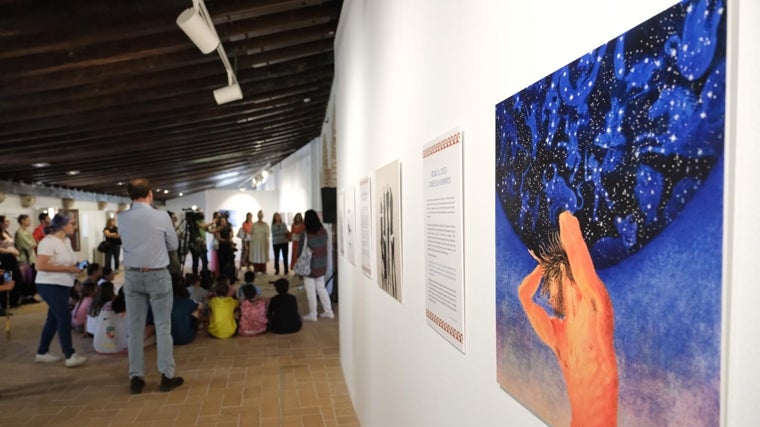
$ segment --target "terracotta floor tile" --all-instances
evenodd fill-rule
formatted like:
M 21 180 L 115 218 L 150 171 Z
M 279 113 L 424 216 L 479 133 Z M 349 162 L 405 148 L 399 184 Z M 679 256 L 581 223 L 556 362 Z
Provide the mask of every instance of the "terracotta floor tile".
M 68 370 L 62 364 L 34 364 L 33 360 L 47 307 L 44 303 L 24 306 L 12 311 L 12 340 L 0 343 L 0 363 L 7 374 L 0 386 L 0 426 L 119 427 L 138 425 L 142 427 L 195 426 L 275 426 L 280 427 L 359 426 L 340 368 L 338 321 L 324 321 L 306 324 L 299 333 L 287 335 L 266 334 L 250 338 L 215 339 L 201 333 L 192 344 L 174 347 L 176 374 L 185 378 L 185 385 L 168 393 L 159 392 L 160 373 L 156 369 L 156 347 L 145 348 L 146 386 L 141 395 L 129 395 L 128 355 L 99 355 L 94 352 L 91 339 L 75 335 L 73 339 L 76 350 L 88 357 L 87 364 Z M 269 276 L 258 276 L 257 282 L 266 298 L 274 295 Z M 297 298 L 302 311 L 306 306 L 305 295 L 291 275 L 291 291 Z M 51 352 L 61 354 L 56 339 L 51 346 Z

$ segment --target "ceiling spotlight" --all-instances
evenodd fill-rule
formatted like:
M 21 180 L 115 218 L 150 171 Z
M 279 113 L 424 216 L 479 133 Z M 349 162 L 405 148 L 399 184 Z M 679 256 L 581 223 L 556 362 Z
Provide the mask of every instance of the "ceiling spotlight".
M 234 71 L 229 61 L 229 59 L 219 38 L 207 9 L 203 0 L 193 0 L 193 7 L 182 12 L 177 19 L 177 24 L 205 55 L 211 51 L 216 50 L 225 68 L 228 79 L 228 85 L 215 90 L 213 94 L 217 104 L 221 104 L 242 99 L 243 95 Z
M 177 24 L 194 43 L 203 54 L 207 54 L 217 49 L 220 43 L 218 36 L 214 30 L 206 23 L 211 20 L 202 16 L 202 11 L 195 7 L 184 10 L 177 19 Z
M 65 173 L 70 176 L 75 176 L 80 174 L 80 171 L 78 170 L 70 170 Z
M 32 164 L 32 166 L 36 168 L 41 168 L 50 166 L 52 164 L 45 162 L 37 162 Z
M 311 100 L 312 99 L 308 97 L 304 97 L 306 98 L 303 98 L 303 102 L 305 103 L 309 103 Z
M 266 170 L 262 170 L 261 173 L 262 178 L 266 179 L 269 175 L 268 171 Z
M 165 189 L 163 192 L 164 194 L 168 194 L 169 192 L 170 191 Z
M 236 83 L 214 90 L 213 95 L 216 101 L 219 105 L 229 102 L 242 99 L 243 97 L 241 89 L 239 84 Z

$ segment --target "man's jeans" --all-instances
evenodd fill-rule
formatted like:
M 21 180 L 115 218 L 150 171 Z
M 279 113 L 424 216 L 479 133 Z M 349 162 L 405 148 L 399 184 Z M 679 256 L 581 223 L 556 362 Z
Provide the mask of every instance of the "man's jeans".
M 149 303 L 152 309 L 156 332 L 157 346 L 157 362 L 158 370 L 168 378 L 174 378 L 175 362 L 173 356 L 173 343 L 171 335 L 171 314 L 173 302 L 173 293 L 170 273 L 166 269 L 142 272 L 126 269 L 124 289 L 129 327 L 128 356 L 130 365 L 129 372 L 129 378 L 137 377 L 144 378 L 145 370 L 143 342 Z

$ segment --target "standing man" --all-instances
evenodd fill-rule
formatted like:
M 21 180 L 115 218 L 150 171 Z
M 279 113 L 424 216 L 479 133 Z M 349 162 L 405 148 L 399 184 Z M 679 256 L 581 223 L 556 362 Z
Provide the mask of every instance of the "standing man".
M 148 179 L 141 178 L 132 180 L 128 183 L 127 190 L 132 202 L 132 207 L 118 215 L 125 270 L 124 292 L 126 301 L 129 323 L 129 337 L 128 346 L 130 389 L 131 394 L 140 394 L 145 384 L 144 377 L 145 372 L 143 342 L 148 306 L 152 307 L 157 341 L 157 366 L 162 375 L 159 390 L 167 392 L 183 384 L 183 378 L 174 376 L 175 366 L 171 333 L 171 314 L 173 302 L 172 281 L 168 270 L 169 260 L 168 251 L 178 250 L 178 239 L 168 214 L 152 208 L 153 195 Z
M 38 217 L 39 219 L 39 223 L 38 227 L 34 230 L 33 235 L 34 240 L 38 243 L 44 238 L 46 234 L 45 231 L 45 227 L 49 226 L 50 222 L 50 218 L 47 212 L 45 211 L 40 213 Z

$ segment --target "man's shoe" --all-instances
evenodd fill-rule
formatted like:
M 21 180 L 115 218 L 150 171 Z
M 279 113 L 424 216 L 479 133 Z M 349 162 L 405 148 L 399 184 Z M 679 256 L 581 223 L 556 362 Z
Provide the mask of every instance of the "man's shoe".
M 37 354 L 36 353 L 34 362 L 37 363 L 54 363 L 59 361 L 62 359 L 61 356 L 55 355 L 49 352 L 45 354 Z
M 324 312 L 318 315 L 320 316 L 318 317 L 323 318 L 334 319 L 334 313 L 332 312 Z
M 160 391 L 167 392 L 172 390 L 182 385 L 184 381 L 182 377 L 178 377 L 168 378 L 162 374 L 162 377 L 160 385 Z
M 86 362 L 87 358 L 76 353 L 75 353 L 70 356 L 70 357 L 66 359 L 65 364 L 66 367 L 75 367 L 83 364 Z
M 315 322 L 318 320 L 316 316 L 312 315 L 306 315 L 301 318 L 305 321 L 311 321 Z
M 130 393 L 134 395 L 135 394 L 140 394 L 145 386 L 145 382 L 142 378 L 138 377 L 132 377 L 130 380 Z

